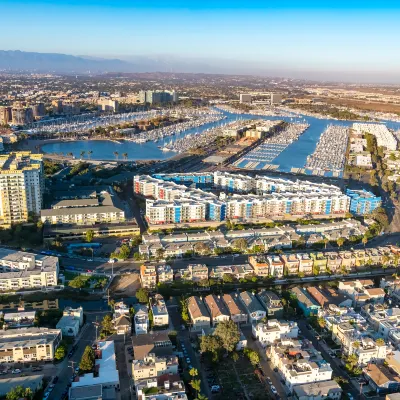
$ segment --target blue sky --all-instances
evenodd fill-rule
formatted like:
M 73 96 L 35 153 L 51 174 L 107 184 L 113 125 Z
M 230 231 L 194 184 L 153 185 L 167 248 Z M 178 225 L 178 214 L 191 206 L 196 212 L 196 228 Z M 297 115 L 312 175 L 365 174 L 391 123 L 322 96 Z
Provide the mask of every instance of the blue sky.
M 360 1 L 356 0 L 300 1 L 261 0 L 253 1 L 221 0 L 205 0 L 194 2 L 187 0 L 142 0 L 138 1 L 104 0 L 36 1 L 0 0 L 0 8 L 2 15 L 0 29 L 0 49 L 64 53 L 80 55 L 127 58 L 133 55 L 171 55 L 189 58 L 235 60 L 273 68 L 292 68 L 313 70 L 368 71 L 395 71 L 400 69 L 400 8 L 399 1 Z

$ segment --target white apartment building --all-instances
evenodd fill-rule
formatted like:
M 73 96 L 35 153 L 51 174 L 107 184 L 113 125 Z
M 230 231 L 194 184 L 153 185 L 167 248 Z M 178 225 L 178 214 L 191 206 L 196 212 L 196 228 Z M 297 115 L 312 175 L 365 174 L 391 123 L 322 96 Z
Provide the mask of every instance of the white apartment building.
M 132 365 L 132 377 L 136 385 L 140 380 L 142 380 L 160 376 L 166 374 L 178 374 L 178 359 L 176 356 L 160 357 L 156 357 L 154 353 L 150 353 L 142 359 L 138 360 L 133 360 Z
M 321 357 L 314 347 L 310 346 L 307 348 L 303 349 L 299 341 L 292 339 L 284 339 L 276 344 L 271 346 L 270 353 L 272 364 L 277 367 L 281 376 L 289 390 L 292 392 L 295 386 L 314 382 L 327 381 L 332 379 L 332 369 L 328 363 Z
M 158 294 L 156 294 L 152 302 L 152 306 L 153 320 L 154 326 L 168 326 L 169 324 L 169 315 L 166 304 L 162 296 Z
M 43 162 L 42 155 L 28 152 L 13 152 L 4 155 L 0 155 L 0 224 L 9 225 L 13 223 L 24 222 L 28 221 L 28 213 L 31 212 L 39 216 L 42 207 L 44 184 Z
M 50 256 L 29 253 L 1 248 L 0 251 L 0 291 L 5 291 L 45 287 L 56 286 L 59 272 L 58 258 Z
M 279 321 L 275 319 L 271 319 L 266 323 L 259 323 L 256 325 L 252 325 L 252 331 L 253 337 L 260 341 L 261 344 L 264 348 L 268 345 L 272 345 L 275 341 L 280 340 L 286 338 L 297 338 L 298 334 L 298 327 L 296 322 L 286 321 Z
M 147 334 L 149 329 L 149 318 L 147 306 L 143 305 L 136 305 L 135 308 L 134 322 L 135 332 L 136 335 L 145 334 Z
M 157 272 L 158 282 L 167 284 L 168 283 L 172 283 L 174 279 L 174 275 L 173 270 L 170 265 L 159 265 L 161 266 L 157 266 Z
M 55 352 L 62 339 L 62 333 L 60 329 L 35 328 L 23 328 L 12 330 L 0 331 L 0 363 L 20 362 L 43 361 L 50 361 L 54 359 Z
M 124 210 L 117 207 L 114 204 L 112 196 L 107 192 L 102 192 L 98 198 L 79 199 L 69 200 L 63 200 L 53 205 L 51 209 L 45 209 L 41 211 L 41 220 L 43 223 L 54 224 L 76 224 L 85 225 L 99 223 L 112 223 L 125 221 L 125 214 Z
M 380 147 L 380 146 L 384 147 L 388 150 L 392 150 L 393 151 L 397 149 L 397 141 L 393 133 L 389 131 L 386 125 L 380 124 L 357 123 L 353 123 L 353 128 L 356 132 L 362 134 L 369 133 L 375 136 L 377 142 L 377 146 Z
M 63 315 L 59 321 L 56 326 L 57 329 L 61 329 L 63 337 L 76 337 L 78 334 L 80 329 L 83 324 L 83 308 L 81 307 L 74 309 L 70 307 L 66 307 L 63 312 Z
M 119 375 L 117 367 L 114 341 L 101 341 L 97 343 L 97 348 L 95 349 L 96 357 L 95 364 L 96 372 L 96 376 L 92 373 L 86 373 L 80 376 L 76 381 L 72 382 L 72 385 L 70 389 L 70 395 L 74 390 L 77 391 L 82 390 L 87 395 L 84 397 L 93 399 L 93 395 L 96 396 L 96 388 L 101 386 L 102 390 L 107 389 L 109 398 L 115 398 L 116 394 L 115 391 L 119 389 L 120 384 L 119 379 Z M 112 389 L 114 392 L 110 393 Z M 72 395 L 70 398 L 74 398 Z

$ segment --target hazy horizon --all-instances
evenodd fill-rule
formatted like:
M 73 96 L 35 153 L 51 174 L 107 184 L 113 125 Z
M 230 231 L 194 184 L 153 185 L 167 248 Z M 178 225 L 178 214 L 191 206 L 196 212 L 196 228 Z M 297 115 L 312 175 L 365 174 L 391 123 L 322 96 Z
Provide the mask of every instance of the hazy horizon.
M 400 82 L 400 53 L 396 50 L 400 37 L 399 19 L 400 9 L 394 1 L 386 1 L 377 5 L 370 1 L 327 1 L 322 5 L 314 1 L 286 1 L 276 6 L 266 5 L 261 0 L 243 4 L 237 1 L 220 1 L 184 2 L 180 0 L 173 0 L 167 3 L 156 0 L 150 6 L 142 1 L 114 0 L 61 0 L 56 4 L 49 0 L 6 0 L 2 6 L 2 11 L 7 18 L 2 19 L 2 31 L 11 33 L 0 37 L 0 49 L 50 53 L 59 53 L 84 56 L 121 59 L 130 61 L 141 57 L 162 59 L 164 63 L 173 60 L 213 69 L 222 73 L 236 73 L 267 74 L 271 71 L 284 72 L 283 76 L 313 79 L 340 79 L 391 83 Z M 171 70 L 182 72 L 174 65 Z

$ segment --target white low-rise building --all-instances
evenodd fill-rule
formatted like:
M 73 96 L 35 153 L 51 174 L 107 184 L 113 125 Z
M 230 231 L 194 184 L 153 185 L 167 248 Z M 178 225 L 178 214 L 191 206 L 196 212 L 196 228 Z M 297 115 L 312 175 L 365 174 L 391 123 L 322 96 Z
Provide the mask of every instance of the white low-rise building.
M 132 377 L 136 385 L 140 381 L 147 379 L 157 377 L 166 374 L 177 374 L 179 362 L 177 356 L 164 356 L 156 357 L 155 354 L 150 353 L 142 359 L 138 360 L 133 360 L 132 365 Z
M 169 324 L 169 315 L 166 304 L 162 296 L 158 294 L 157 294 L 152 301 L 152 306 L 153 320 L 154 326 L 160 327 L 163 326 L 168 326 Z
M 254 338 L 258 339 L 263 347 L 266 347 L 267 345 L 271 345 L 278 340 L 286 338 L 297 338 L 298 334 L 298 327 L 296 322 L 280 321 L 273 319 L 265 323 L 259 323 L 256 325 L 252 325 L 252 333 Z
M 145 334 L 147 334 L 149 329 L 149 320 L 148 309 L 146 306 L 142 305 L 136 305 L 135 308 L 134 322 L 135 332 L 136 335 Z
M 47 287 L 56 286 L 58 278 L 59 270 L 58 258 L 40 254 L 36 254 L 19 251 L 15 251 L 3 248 L 0 248 L 0 291 L 12 291 L 16 290 Z
M 102 387 L 103 390 L 113 391 L 113 397 L 109 397 L 114 399 L 116 395 L 115 391 L 119 389 L 120 382 L 119 381 L 119 374 L 117 368 L 115 350 L 114 341 L 103 341 L 97 343 L 97 349 L 95 349 L 96 359 L 95 358 L 96 374 L 88 373 L 78 376 L 72 383 L 70 390 L 70 394 L 77 388 L 86 388 L 88 393 L 96 394 L 94 391 L 96 387 Z

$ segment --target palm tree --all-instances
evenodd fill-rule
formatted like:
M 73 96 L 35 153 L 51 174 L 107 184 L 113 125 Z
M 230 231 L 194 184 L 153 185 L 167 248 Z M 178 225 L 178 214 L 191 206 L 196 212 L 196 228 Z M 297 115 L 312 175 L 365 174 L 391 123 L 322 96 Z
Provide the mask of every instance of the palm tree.
M 94 153 L 92 152 L 94 151 L 90 150 L 86 153 L 88 154 L 88 158 L 90 159 L 92 154 Z
M 119 151 L 114 151 L 113 153 L 117 160 L 118 160 L 119 153 L 117 152 Z
M 326 249 L 328 242 L 329 244 L 329 239 L 328 238 L 324 238 L 323 240 L 324 244 L 324 249 Z
M 67 152 L 67 156 L 72 157 L 73 157 L 73 153 L 71 152 L 69 152 L 68 154 Z
M 127 160 L 128 156 L 128 152 L 127 154 L 126 152 L 122 154 L 122 157 L 125 159 L 123 160 Z
M 80 154 L 81 160 L 85 154 L 85 151 L 81 151 Z
M 344 244 L 345 240 L 343 237 L 339 237 L 337 240 L 337 244 L 339 248 Z
M 364 237 L 363 235 L 362 242 L 364 246 L 365 247 L 368 241 L 368 239 L 365 235 Z

